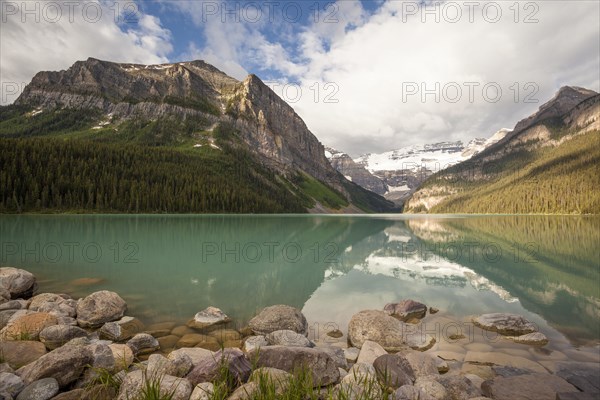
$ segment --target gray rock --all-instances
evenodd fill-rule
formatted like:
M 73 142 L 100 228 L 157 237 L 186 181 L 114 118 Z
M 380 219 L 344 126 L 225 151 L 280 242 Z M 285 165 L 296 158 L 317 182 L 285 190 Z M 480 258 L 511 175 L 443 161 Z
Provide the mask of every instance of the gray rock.
M 275 394 L 278 395 L 282 394 L 289 386 L 290 382 L 292 378 L 292 374 L 285 371 L 279 369 L 266 367 L 257 368 L 257 369 L 253 371 L 249 379 L 249 382 L 254 382 L 260 385 L 261 381 L 262 382 L 269 385 L 273 385 L 275 389 Z
M 193 369 L 194 365 L 191 356 L 183 352 L 173 352 L 168 355 L 167 359 L 172 363 L 174 370 L 171 375 L 179 377 L 184 377 Z
M 343 378 L 343 382 L 348 382 L 352 381 L 357 382 L 363 382 L 377 379 L 377 374 L 375 369 L 372 364 L 360 363 L 355 363 L 352 367 L 348 372 L 348 374 Z
M 318 347 L 318 349 L 328 354 L 334 361 L 337 367 L 346 370 L 349 368 L 348 363 L 346 359 L 344 349 L 338 347 L 330 346 L 321 346 L 323 347 Z
M 105 323 L 98 331 L 98 333 L 101 338 L 115 341 L 125 341 L 144 330 L 144 324 L 138 319 L 130 316 L 125 316 L 118 320 Z
M 419 319 L 423 318 L 426 314 L 427 310 L 427 306 L 419 302 L 413 300 L 407 299 L 408 300 L 403 300 L 397 303 L 389 303 L 385 305 L 384 310 L 387 314 L 397 318 L 403 321 L 408 321 L 415 318 Z
M 396 390 L 393 395 L 393 400 L 434 400 L 430 396 L 423 392 L 418 388 L 414 386 L 410 385 L 404 385 Z
M 0 311 L 0 329 L 4 328 L 9 322 L 11 319 L 19 310 L 13 309 L 9 310 L 6 310 Z
M 74 299 L 66 298 L 66 295 L 62 295 L 50 293 L 43 293 L 33 297 L 29 306 L 29 309 L 33 311 L 46 312 L 59 317 L 75 317 L 77 312 L 76 311 L 77 303 Z
M 361 363 L 372 364 L 379 357 L 387 353 L 385 349 L 377 343 L 369 340 L 365 340 L 363 344 L 358 356 L 357 363 Z
M 504 313 L 492 313 L 488 314 L 484 314 L 478 317 L 473 318 L 473 323 L 477 326 L 485 330 L 497 332 L 502 335 L 513 336 L 518 336 L 523 335 L 537 331 L 537 327 L 527 320 L 522 316 L 514 314 Z
M 145 333 L 137 334 L 126 343 L 131 349 L 134 355 L 138 355 L 151 353 L 159 349 L 160 347 L 158 340 L 149 334 Z
M 307 336 L 308 328 L 308 324 L 306 319 L 299 309 L 285 305 L 274 305 L 263 309 L 259 314 L 250 320 L 249 325 L 252 331 L 258 335 L 266 335 L 272 332 L 280 330 L 290 330 Z
M 277 330 L 266 335 L 266 339 L 269 345 L 291 346 L 304 347 L 314 347 L 314 344 L 303 335 L 295 332 L 291 330 Z
M 350 362 L 357 362 L 358 357 L 361 350 L 355 347 L 344 348 L 344 353 L 347 361 Z
M 198 383 L 194 389 L 189 400 L 210 400 L 212 395 L 214 392 L 214 385 L 209 382 Z
M 426 353 L 416 352 L 409 352 L 404 355 L 405 359 L 407 360 L 417 378 L 422 377 L 439 374 L 437 365 L 436 364 L 435 358 Z
M 4 303 L 0 304 L 0 311 L 11 310 L 18 310 L 27 309 L 28 307 L 28 301 L 22 299 L 18 299 L 16 300 L 11 300 Z
M 10 366 L 8 362 L 2 362 L 4 363 L 0 363 L 0 373 L 9 373 L 13 374 L 14 373 L 14 369 Z
M 395 318 L 388 315 L 383 311 L 371 310 L 366 310 L 353 315 L 349 323 L 348 330 L 348 337 L 351 344 L 355 347 L 361 348 L 364 342 L 368 340 L 375 342 L 382 346 L 387 351 L 398 351 L 407 348 L 404 338 L 405 329 L 403 323 Z
M 483 394 L 488 397 L 498 400 L 510 400 L 525 399 L 548 400 L 556 400 L 557 393 L 570 392 L 579 392 L 576 388 L 560 377 L 548 374 L 539 374 L 531 374 L 506 377 L 497 377 L 491 380 L 485 381 L 482 385 Z
M 370 384 L 365 381 L 343 381 L 333 389 L 333 394 L 335 399 L 353 400 L 372 399 L 381 399 L 382 395 L 381 388 L 376 384 Z
M 204 382 L 209 382 L 214 381 L 218 376 L 223 365 L 227 368 L 232 379 L 238 384 L 246 382 L 251 373 L 252 367 L 246 356 L 240 349 L 231 348 L 227 348 L 215 353 L 213 357 L 205 359 L 200 363 L 195 366 L 186 378 L 194 385 Z
M 251 336 L 246 338 L 243 345 L 243 350 L 246 352 L 250 352 L 261 347 L 266 346 L 269 344 L 267 341 L 266 337 L 262 335 L 258 335 L 256 336 Z
M 222 324 L 232 321 L 223 311 L 218 308 L 214 307 L 209 307 L 201 311 L 196 314 L 193 319 L 188 322 L 188 326 L 197 329 L 204 329 L 209 328 L 213 326 Z
M 45 378 L 56 378 L 60 387 L 64 387 L 76 380 L 80 377 L 86 366 L 90 365 L 95 361 L 92 352 L 88 346 L 72 344 L 70 342 L 65 345 L 50 352 L 42 356 L 35 361 L 17 370 L 17 374 L 21 377 L 26 384 Z
M 16 398 L 16 400 L 49 400 L 57 394 L 59 390 L 59 385 L 56 379 L 52 378 L 45 378 L 34 382 L 25 387 Z
M 582 391 L 592 393 L 600 393 L 600 364 L 596 363 L 561 361 L 554 364 L 554 373 Z
M 0 375 L 0 393 L 7 393 L 13 397 L 17 396 L 25 387 L 24 383 L 20 377 L 12 373 L 2 372 Z
M 547 337 L 543 333 L 539 332 L 535 332 L 527 334 L 518 336 L 512 336 L 507 338 L 516 343 L 530 345 L 542 346 L 546 345 L 549 341 Z
M 116 293 L 104 290 L 102 291 L 94 292 L 77 303 L 77 320 L 79 325 L 83 327 L 91 327 L 93 328 L 102 326 L 104 323 L 119 320 L 125 313 L 127 306 L 124 300 Z
M 254 382 L 249 382 L 242 385 L 235 390 L 228 398 L 228 400 L 252 400 L 260 391 L 259 385 Z
M 335 362 L 330 355 L 316 348 L 277 346 L 268 346 L 260 349 L 249 354 L 249 358 L 256 361 L 256 365 L 260 367 L 269 367 L 278 369 L 292 373 L 298 368 L 306 368 L 312 373 L 312 382 L 315 387 L 324 386 L 335 383 L 339 380 L 339 372 Z
M 38 359 L 42 356 L 47 353 L 46 348 L 42 343 L 35 341 L 10 341 L 4 342 L 0 341 L 0 352 L 5 362 L 9 364 L 13 368 L 19 368 L 32 362 Z
M 0 268 L 0 287 L 10 294 L 10 298 L 14 299 L 19 298 L 30 298 L 35 289 L 36 281 L 34 275 L 27 271 L 20 269 L 9 267 Z
M 192 392 L 192 386 L 188 380 L 167 375 L 156 377 L 146 376 L 145 371 L 138 370 L 128 373 L 124 378 L 120 388 L 117 400 L 128 400 L 138 398 L 142 395 L 142 391 L 146 383 L 156 386 L 160 395 L 164 398 L 168 397 L 172 400 L 188 400 Z
M 45 328 L 57 324 L 57 320 L 55 316 L 47 313 L 33 312 L 28 313 L 17 316 L 20 312 L 16 312 L 9 322 L 0 332 L 0 340 L 38 340 L 40 332 Z
M 40 341 L 45 345 L 47 349 L 52 350 L 62 346 L 71 340 L 78 337 L 87 337 L 88 333 L 84 330 L 76 326 L 60 325 L 55 325 L 44 328 L 39 335 Z
M 379 357 L 374 361 L 373 365 L 377 373 L 377 376 L 379 380 L 384 386 L 396 389 L 404 385 L 413 384 L 415 380 L 415 374 L 410 364 L 405 357 L 399 354 L 387 354 Z
M 182 357 L 186 356 L 190 358 L 192 363 L 192 367 L 194 367 L 209 360 L 215 359 L 215 352 L 202 348 L 181 348 L 173 351 L 169 354 L 168 358 L 172 360 Z
M 479 387 L 474 384 L 471 380 L 463 376 L 455 376 L 441 375 L 430 377 L 441 384 L 446 390 L 450 399 L 455 400 L 465 400 L 470 399 L 473 397 L 481 396 L 481 391 Z
M 432 379 L 426 379 L 420 378 L 415 382 L 414 387 L 419 391 L 420 395 L 419 400 L 422 397 L 429 398 L 435 400 L 445 400 L 449 398 L 448 393 L 444 386 L 438 382 Z

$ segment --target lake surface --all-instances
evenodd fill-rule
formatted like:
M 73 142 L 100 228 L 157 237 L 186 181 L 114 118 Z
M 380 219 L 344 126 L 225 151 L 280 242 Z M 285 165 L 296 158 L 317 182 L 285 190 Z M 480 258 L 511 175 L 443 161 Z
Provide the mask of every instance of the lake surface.
M 184 323 L 198 311 L 211 305 L 221 308 L 241 326 L 266 305 L 287 304 L 303 309 L 315 336 L 337 325 L 344 332 L 351 316 L 362 309 L 382 309 L 386 303 L 410 298 L 440 309 L 429 321 L 428 330 L 435 330 L 433 322 L 468 321 L 470 315 L 491 312 L 512 312 L 524 315 L 552 340 L 548 348 L 565 351 L 590 350 L 597 353 L 600 335 L 600 217 L 520 216 L 322 216 L 52 215 L 5 216 L 0 216 L 0 265 L 26 268 L 38 277 L 41 292 L 66 292 L 77 298 L 102 289 L 115 290 L 128 302 L 130 315 L 136 316 L 148 323 L 168 320 Z

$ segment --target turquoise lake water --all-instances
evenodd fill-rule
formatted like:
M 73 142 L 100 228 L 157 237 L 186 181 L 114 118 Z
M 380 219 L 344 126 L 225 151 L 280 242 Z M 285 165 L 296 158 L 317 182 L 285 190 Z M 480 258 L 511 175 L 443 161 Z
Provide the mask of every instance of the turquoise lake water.
M 115 290 L 127 301 L 130 313 L 149 323 L 170 320 L 183 323 L 200 310 L 210 305 L 220 307 L 241 326 L 263 307 L 275 304 L 287 304 L 303 309 L 313 331 L 325 331 L 338 326 L 344 331 L 351 316 L 362 309 L 382 309 L 386 303 L 410 298 L 440 309 L 438 320 L 453 318 L 464 322 L 471 315 L 489 312 L 513 312 L 526 316 L 549 336 L 553 345 L 565 349 L 597 349 L 600 340 L 600 217 L 522 216 L 313 216 L 76 215 L 0 216 L 0 265 L 25 268 L 37 275 L 41 292 L 66 292 L 78 298 L 100 289 Z

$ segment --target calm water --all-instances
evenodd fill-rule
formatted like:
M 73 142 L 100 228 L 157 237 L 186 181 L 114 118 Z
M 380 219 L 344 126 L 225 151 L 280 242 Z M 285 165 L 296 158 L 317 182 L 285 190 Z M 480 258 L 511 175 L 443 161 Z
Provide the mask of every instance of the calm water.
M 551 345 L 559 348 L 592 347 L 600 344 L 600 217 L 492 216 L 463 217 L 459 216 L 422 217 L 390 216 L 107 216 L 0 216 L 0 264 L 26 268 L 37 275 L 41 291 L 65 292 L 78 297 L 105 288 L 119 293 L 128 301 L 130 315 L 138 316 L 147 322 L 173 320 L 184 322 L 201 309 L 212 304 L 221 308 L 241 325 L 263 307 L 274 304 L 289 304 L 302 309 L 313 327 L 340 326 L 344 332 L 352 313 L 369 308 L 381 309 L 385 303 L 405 298 L 418 300 L 442 310 L 435 318 L 458 318 L 466 321 L 469 315 L 495 311 L 515 312 L 526 316 L 551 338 Z

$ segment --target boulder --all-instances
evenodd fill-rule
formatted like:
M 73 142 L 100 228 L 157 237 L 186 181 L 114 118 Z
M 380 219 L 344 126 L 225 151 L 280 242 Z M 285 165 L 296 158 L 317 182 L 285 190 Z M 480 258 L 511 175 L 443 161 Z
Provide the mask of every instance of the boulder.
M 15 397 L 25 388 L 25 384 L 20 377 L 12 373 L 2 372 L 0 375 L 0 393 L 7 393 L 13 397 Z
M 414 372 L 416 378 L 439 374 L 437 365 L 436 360 L 437 357 L 433 357 L 426 353 L 412 351 L 404 354 L 405 359 L 406 359 Z
M 43 293 L 33 297 L 29 306 L 29 310 L 49 313 L 58 317 L 70 317 L 72 318 L 76 316 L 76 310 L 77 302 L 65 295 L 62 295 L 50 293 Z
M 260 389 L 258 384 L 254 382 L 249 382 L 242 385 L 235 390 L 226 400 L 252 400 L 260 393 Z
M 89 346 L 67 343 L 67 344 L 48 353 L 42 356 L 35 361 L 17 370 L 17 374 L 21 377 L 26 384 L 45 378 L 52 378 L 56 379 L 60 387 L 64 387 L 76 380 L 80 377 L 86 366 L 94 364 L 94 357 Z
M 346 359 L 344 349 L 339 347 L 331 346 L 319 346 L 318 349 L 328 354 L 334 361 L 336 366 L 341 369 L 346 370 L 349 368 L 348 363 Z
M 266 367 L 257 368 L 257 369 L 253 371 L 249 379 L 249 382 L 254 382 L 261 387 L 261 383 L 271 386 L 272 384 L 275 389 L 275 395 L 281 395 L 289 386 L 290 382 L 292 378 L 292 374 L 285 371 L 279 369 Z
M 481 315 L 472 319 L 473 323 L 482 329 L 497 332 L 502 335 L 513 336 L 519 336 L 538 331 L 535 325 L 534 325 L 522 316 L 516 314 L 502 313 L 491 313 Z
M 333 389 L 333 398 L 338 399 L 351 400 L 374 399 L 381 399 L 382 393 L 381 389 L 378 385 L 365 382 L 353 381 L 343 381 Z
M 345 357 L 348 362 L 353 362 L 351 363 L 357 362 L 358 357 L 361 350 L 355 347 L 349 347 L 344 349 L 344 351 Z
M 187 325 L 192 328 L 199 329 L 206 329 L 218 325 L 226 323 L 232 321 L 223 311 L 218 308 L 214 307 L 209 307 L 197 313 L 192 320 L 189 321 Z
M 144 324 L 138 319 L 130 316 L 125 316 L 118 320 L 105 323 L 98 331 L 100 338 L 115 341 L 123 341 L 131 338 L 138 333 L 144 330 Z
M 214 392 L 214 385 L 209 382 L 205 382 L 197 385 L 194 389 L 189 400 L 211 400 L 212 396 Z
M 127 370 L 134 360 L 134 356 L 133 352 L 130 347 L 125 344 L 117 344 L 113 343 L 108 345 L 108 346 L 112 353 L 115 364 L 114 370 L 116 371 Z
M 415 380 L 415 374 L 411 366 L 404 356 L 397 354 L 386 354 L 379 357 L 374 361 L 373 365 L 376 371 L 378 379 L 384 386 L 395 389 L 408 384 L 413 384 Z
M 132 351 L 135 356 L 145 354 L 151 353 L 159 349 L 160 345 L 157 339 L 150 335 L 145 333 L 137 334 L 126 343 L 130 347 Z
M 246 352 L 250 352 L 261 347 L 266 346 L 269 344 L 267 341 L 266 337 L 261 335 L 256 335 L 258 336 L 251 336 L 246 338 L 243 344 L 243 350 Z
M 266 335 L 266 339 L 269 345 L 291 346 L 304 347 L 314 347 L 314 344 L 303 335 L 291 330 L 277 330 Z
M 31 297 L 36 287 L 36 280 L 33 274 L 25 270 L 9 267 L 0 268 L 0 288 L 4 289 L 9 294 L 11 299 L 23 298 L 27 298 Z
M 399 351 L 407 348 L 404 338 L 405 329 L 403 323 L 395 318 L 390 316 L 383 311 L 371 310 L 366 310 L 353 315 L 349 323 L 348 330 L 348 337 L 351 344 L 355 347 L 361 348 L 364 342 L 368 340 L 375 342 L 382 346 L 387 351 Z
M 119 394 L 116 400 L 127 400 L 139 398 L 143 395 L 145 386 L 149 386 L 155 388 L 158 395 L 162 398 L 168 398 L 171 400 L 188 400 L 192 392 L 192 386 L 188 380 L 168 375 L 163 375 L 159 377 L 146 376 L 145 371 L 137 370 L 127 374 L 124 379 L 120 387 Z
M 181 355 L 185 355 L 191 359 L 192 365 L 194 367 L 209 360 L 214 359 L 215 353 L 209 350 L 201 348 L 182 348 L 171 352 L 168 357 L 171 359 L 173 358 L 177 358 Z
M 193 368 L 186 378 L 195 385 L 204 382 L 211 382 L 217 379 L 221 372 L 222 368 L 227 368 L 232 379 L 238 384 L 246 382 L 251 372 L 252 367 L 246 356 L 241 350 L 230 348 L 216 352 L 211 358 L 205 358 L 197 364 Z
M 40 332 L 39 337 L 40 341 L 45 345 L 48 350 L 53 350 L 62 346 L 74 338 L 83 337 L 87 337 L 88 333 L 84 330 L 76 326 L 62 325 L 54 325 L 45 328 Z
M 279 369 L 287 372 L 292 373 L 298 369 L 305 368 L 311 373 L 314 387 L 324 386 L 336 383 L 339 379 L 339 370 L 331 356 L 318 348 L 275 346 L 267 346 L 249 353 L 249 358 L 256 361 L 257 367 L 269 367 Z
M 11 310 L 18 310 L 27 309 L 28 307 L 29 302 L 26 300 L 20 299 L 16 299 L 18 300 L 10 300 L 0 304 L 0 311 Z
M 428 398 L 434 400 L 445 400 L 450 398 L 447 391 L 444 386 L 435 380 L 426 378 L 424 379 L 420 378 L 415 382 L 414 386 L 418 391 L 420 395 L 419 400 L 422 397 Z
M 379 344 L 369 340 L 365 340 L 363 344 L 358 355 L 357 363 L 361 363 L 372 364 L 379 357 L 383 355 L 387 354 L 386 350 L 381 346 Z
M 525 369 L 535 372 L 543 373 L 547 372 L 543 366 L 536 362 L 523 357 L 510 355 L 499 352 L 480 352 L 470 351 L 465 355 L 464 362 L 468 363 L 493 366 L 492 365 L 508 366 L 516 368 Z
M 363 382 L 371 380 L 373 381 L 377 379 L 376 371 L 372 364 L 360 363 L 355 363 L 352 367 L 348 372 L 348 374 L 343 378 L 342 382 L 348 382 L 352 381 L 357 382 Z
M 0 332 L 0 340 L 38 340 L 41 331 L 46 328 L 57 324 L 57 318 L 51 314 L 34 312 L 34 313 L 24 315 L 18 318 L 11 320 Z
M 431 376 L 431 378 L 437 381 L 445 388 L 449 398 L 455 400 L 466 400 L 475 397 L 481 396 L 481 391 L 479 386 L 475 385 L 471 380 L 464 376 L 448 375 Z
M 183 352 L 173 352 L 168 355 L 167 359 L 172 365 L 174 369 L 172 375 L 179 377 L 184 377 L 193 369 L 194 365 L 191 356 Z
M 497 377 L 491 380 L 485 381 L 482 385 L 483 394 L 488 397 L 498 400 L 520 400 L 525 399 L 548 400 L 556 400 L 557 393 L 570 392 L 579 392 L 576 388 L 560 377 L 548 374 L 527 374 L 508 377 Z
M 527 334 L 518 336 L 512 336 L 506 337 L 516 343 L 529 345 L 542 346 L 546 345 L 549 341 L 547 337 L 543 333 L 539 332 L 535 332 Z
M 396 390 L 393 395 L 392 399 L 395 400 L 435 400 L 432 398 L 417 387 L 410 385 L 404 385 Z
M 419 302 L 413 300 L 407 299 L 408 300 L 403 300 L 397 303 L 389 303 L 385 305 L 384 310 L 388 315 L 395 317 L 405 322 L 414 319 L 422 319 L 426 314 L 427 310 L 427 306 Z
M 100 327 L 107 322 L 118 320 L 123 316 L 126 310 L 127 306 L 124 300 L 116 293 L 104 290 L 95 292 L 84 298 L 77 303 L 77 320 L 79 325 L 85 328 L 89 327 L 94 328 Z
M 59 385 L 56 379 L 52 378 L 45 378 L 34 382 L 25 387 L 16 398 L 16 400 L 49 400 L 57 394 L 59 390 Z
M 280 330 L 290 330 L 307 336 L 308 330 L 308 324 L 306 319 L 299 309 L 285 305 L 274 305 L 263 309 L 259 314 L 250 320 L 249 325 L 253 332 L 258 335 L 266 335 L 272 332 Z
M 0 353 L 4 361 L 9 364 L 12 368 L 19 368 L 35 361 L 47 353 L 46 348 L 44 344 L 36 341 L 15 341 L 1 342 L 0 340 Z

